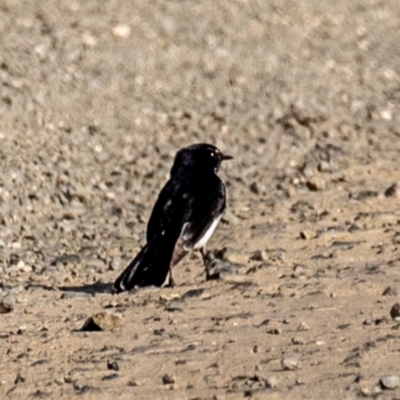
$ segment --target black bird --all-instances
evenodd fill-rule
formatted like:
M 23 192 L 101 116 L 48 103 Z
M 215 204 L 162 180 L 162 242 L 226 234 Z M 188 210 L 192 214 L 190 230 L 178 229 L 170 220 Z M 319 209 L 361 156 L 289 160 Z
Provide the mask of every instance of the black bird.
M 146 235 L 147 242 L 134 259 L 116 280 L 114 286 L 117 292 L 129 290 L 135 287 L 172 285 L 172 279 L 171 268 L 175 265 L 192 249 L 200 249 L 204 258 L 206 244 L 216 227 L 226 207 L 226 201 L 225 186 L 217 174 L 222 161 L 232 159 L 232 157 L 221 153 L 216 147 L 209 144 L 195 144 L 178 150 L 171 171 L 169 180 L 161 191 L 154 207 L 148 223 Z

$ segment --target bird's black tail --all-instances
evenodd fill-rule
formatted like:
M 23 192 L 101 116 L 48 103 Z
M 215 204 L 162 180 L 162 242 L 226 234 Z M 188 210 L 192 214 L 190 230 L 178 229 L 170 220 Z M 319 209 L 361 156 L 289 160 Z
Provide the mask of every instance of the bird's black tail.
M 155 286 L 161 287 L 165 282 L 168 277 L 172 257 L 176 240 L 172 235 L 160 235 L 153 238 L 151 242 L 146 244 L 128 266 L 121 274 L 114 283 L 114 287 L 117 292 L 121 292 L 133 289 L 134 287 Z

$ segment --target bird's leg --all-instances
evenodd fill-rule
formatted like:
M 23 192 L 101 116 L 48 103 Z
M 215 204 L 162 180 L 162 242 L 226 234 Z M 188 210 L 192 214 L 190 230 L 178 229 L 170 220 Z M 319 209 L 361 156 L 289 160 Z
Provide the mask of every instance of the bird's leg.
M 161 287 L 166 288 L 166 287 L 170 288 L 174 287 L 174 281 L 172 277 L 172 273 L 171 268 L 170 268 L 166 277 L 163 284 L 162 283 Z
M 170 268 L 167 279 L 167 284 L 166 286 L 170 288 L 174 287 L 175 286 L 174 281 L 172 275 L 172 269 Z
M 206 272 L 206 280 L 208 280 L 210 276 L 208 265 L 206 250 L 205 246 L 204 246 L 200 249 L 201 257 L 202 255 L 203 264 L 205 268 Z

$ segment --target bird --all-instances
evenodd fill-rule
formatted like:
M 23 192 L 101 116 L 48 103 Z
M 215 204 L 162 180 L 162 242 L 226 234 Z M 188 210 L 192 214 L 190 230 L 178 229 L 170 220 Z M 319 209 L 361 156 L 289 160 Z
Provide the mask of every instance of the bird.
M 232 159 L 233 157 L 222 153 L 217 147 L 206 143 L 198 143 L 180 149 L 176 154 L 170 173 L 170 178 L 160 192 L 149 219 L 146 232 L 146 243 L 132 261 L 114 282 L 114 290 L 118 293 L 136 288 L 148 286 L 162 287 L 174 285 L 171 269 L 183 259 L 188 252 L 199 249 L 205 261 L 206 245 L 218 224 L 226 208 L 226 186 L 217 174 L 223 161 Z M 207 266 L 204 261 L 207 274 Z

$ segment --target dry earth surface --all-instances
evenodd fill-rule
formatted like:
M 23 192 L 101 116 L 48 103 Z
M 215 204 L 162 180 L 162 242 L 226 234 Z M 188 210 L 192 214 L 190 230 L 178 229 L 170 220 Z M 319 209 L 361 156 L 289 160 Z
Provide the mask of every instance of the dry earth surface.
M 400 180 L 400 2 L 396 0 L 318 1 L 231 0 L 122 2 L 118 1 L 0 0 L 0 312 L 0 399 L 239 399 L 355 399 L 359 398 L 400 399 L 400 323 L 390 316 L 391 307 L 400 300 L 400 186 L 391 186 Z M 207 281 L 197 253 L 187 258 L 175 269 L 176 286 L 171 289 L 147 289 L 119 295 L 111 294 L 111 283 L 143 244 L 146 222 L 157 194 L 168 176 L 174 154 L 180 147 L 197 142 L 212 142 L 236 158 L 221 170 L 229 194 L 228 211 L 209 244 L 221 272 L 219 280 Z M 86 320 L 92 316 L 104 331 L 81 331 Z

